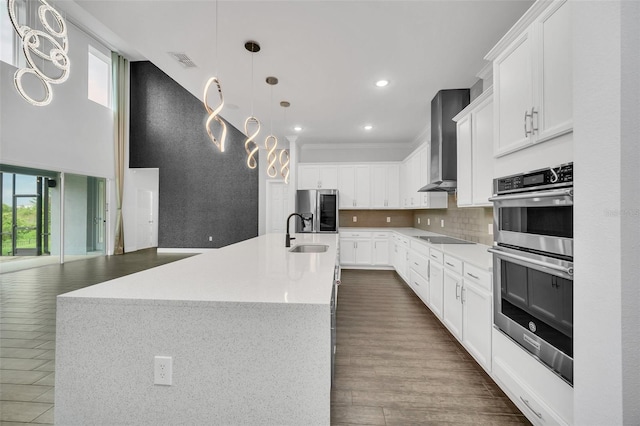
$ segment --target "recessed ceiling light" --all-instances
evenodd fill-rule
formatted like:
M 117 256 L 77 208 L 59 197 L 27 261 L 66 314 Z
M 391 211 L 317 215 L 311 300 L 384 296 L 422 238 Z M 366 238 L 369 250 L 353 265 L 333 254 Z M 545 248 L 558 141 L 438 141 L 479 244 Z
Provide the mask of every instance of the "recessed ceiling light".
M 381 79 L 383 80 L 379 80 L 375 83 L 377 87 L 384 87 L 388 85 L 389 83 L 389 81 L 387 80 Z
M 374 127 L 371 125 L 365 125 L 364 128 L 366 130 L 370 130 Z
M 294 130 L 299 132 L 300 130 L 301 132 L 302 128 L 301 126 L 296 126 L 295 125 Z

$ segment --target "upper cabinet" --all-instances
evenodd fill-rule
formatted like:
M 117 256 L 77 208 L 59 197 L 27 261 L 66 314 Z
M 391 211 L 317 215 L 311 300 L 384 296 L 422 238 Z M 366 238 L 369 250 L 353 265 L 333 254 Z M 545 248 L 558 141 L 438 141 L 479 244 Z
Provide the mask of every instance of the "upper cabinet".
M 494 86 L 494 118 L 495 132 L 493 152 L 496 157 L 508 154 L 534 144 L 543 142 L 572 131 L 572 50 L 570 4 L 565 1 L 556 1 L 549 3 L 538 1 L 485 58 L 493 62 Z
M 338 170 L 339 209 L 350 209 L 371 208 L 371 169 L 370 165 L 339 165 Z
M 400 165 L 396 163 L 394 164 L 379 164 L 371 165 L 371 208 L 400 208 L 400 197 L 399 193 L 400 185 Z
M 338 166 L 334 164 L 321 165 L 317 164 L 299 164 L 298 168 L 297 189 L 334 189 L 338 188 Z
M 457 206 L 462 207 L 492 206 L 488 200 L 492 193 L 493 166 L 494 162 L 493 153 L 493 89 L 489 88 L 453 119 L 457 122 Z

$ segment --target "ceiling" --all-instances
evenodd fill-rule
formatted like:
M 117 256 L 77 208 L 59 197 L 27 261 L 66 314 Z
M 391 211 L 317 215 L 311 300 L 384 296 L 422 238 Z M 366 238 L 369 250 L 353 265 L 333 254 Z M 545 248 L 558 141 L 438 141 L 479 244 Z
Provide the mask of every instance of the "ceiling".
M 251 112 L 262 121 L 261 139 L 272 133 L 279 137 L 297 135 L 298 144 L 416 144 L 429 126 L 430 99 L 441 89 L 469 87 L 477 81 L 476 74 L 487 64 L 482 58 L 533 2 L 524 0 L 424 1 L 203 1 L 62 0 L 56 3 L 77 24 L 133 60 L 150 60 L 201 101 L 208 77 L 216 75 L 220 80 L 225 102 L 221 115 L 240 130 Z M 168 52 L 185 52 L 198 67 L 185 69 Z M 261 44 L 261 51 L 252 55 L 243 46 L 250 39 Z M 266 76 L 277 76 L 280 84 L 270 87 L 265 81 Z M 382 78 L 390 80 L 388 87 L 379 88 L 373 83 Z M 286 110 L 278 104 L 284 99 L 292 104 Z M 365 123 L 374 126 L 370 131 L 363 130 Z M 304 128 L 299 133 L 293 130 L 295 124 Z M 209 103 L 217 105 L 217 98 L 214 94 Z

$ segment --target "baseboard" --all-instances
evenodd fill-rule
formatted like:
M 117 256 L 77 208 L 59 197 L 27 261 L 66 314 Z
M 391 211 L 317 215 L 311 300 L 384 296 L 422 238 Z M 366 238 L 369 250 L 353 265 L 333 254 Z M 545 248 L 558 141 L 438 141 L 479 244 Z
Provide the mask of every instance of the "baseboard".
M 202 253 L 217 250 L 216 248 L 158 248 L 157 251 L 159 253 L 197 253 L 195 254 Z

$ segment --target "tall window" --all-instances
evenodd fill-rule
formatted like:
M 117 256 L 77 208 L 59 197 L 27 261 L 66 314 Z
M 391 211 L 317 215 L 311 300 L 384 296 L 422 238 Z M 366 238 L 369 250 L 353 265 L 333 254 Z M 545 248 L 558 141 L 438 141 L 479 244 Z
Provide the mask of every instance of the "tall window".
M 9 16 L 7 4 L 7 0 L 0 0 L 0 60 L 11 65 L 18 67 L 22 65 L 18 53 L 21 47 L 19 38 L 14 29 Z M 18 22 L 25 23 L 28 4 L 25 0 L 17 0 L 15 7 Z
M 88 59 L 88 98 L 97 103 L 109 108 L 111 107 L 111 59 L 91 46 L 89 46 Z

